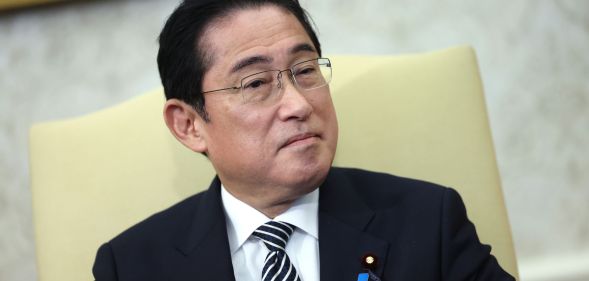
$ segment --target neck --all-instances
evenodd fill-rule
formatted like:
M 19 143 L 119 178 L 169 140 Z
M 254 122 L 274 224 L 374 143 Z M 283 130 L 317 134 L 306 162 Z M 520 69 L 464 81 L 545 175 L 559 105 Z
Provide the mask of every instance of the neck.
M 292 203 L 292 201 L 284 204 L 276 205 L 275 205 L 264 208 L 257 207 L 253 205 L 249 205 L 251 206 L 262 213 L 267 217 L 271 219 L 273 219 L 279 215 L 285 212 L 291 207 Z M 250 204 L 247 201 L 246 204 Z
M 233 181 L 229 178 L 224 178 L 220 173 L 218 175 L 225 188 L 231 195 L 272 219 L 288 210 L 296 200 L 315 190 L 320 185 L 315 181 L 310 181 L 289 185 L 268 185 L 260 182 L 252 183 L 237 182 Z
M 303 195 L 297 195 L 281 197 L 274 193 L 270 192 L 265 192 L 262 194 L 253 195 L 246 193 L 241 193 L 238 191 L 234 190 L 227 186 L 225 186 L 226 190 L 232 195 L 239 200 L 245 203 L 263 214 L 268 218 L 272 219 L 288 210 L 292 206 L 293 202 L 299 198 Z

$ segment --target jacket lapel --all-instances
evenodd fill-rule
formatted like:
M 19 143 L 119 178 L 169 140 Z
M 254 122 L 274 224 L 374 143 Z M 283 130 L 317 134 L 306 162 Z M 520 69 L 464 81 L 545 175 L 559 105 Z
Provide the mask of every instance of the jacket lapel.
M 177 248 L 187 259 L 181 263 L 187 263 L 181 267 L 185 274 L 178 274 L 184 276 L 184 280 L 202 280 L 235 281 L 227 235 L 224 211 L 223 210 L 220 192 L 220 181 L 216 176 L 208 190 L 204 192 L 197 203 L 195 210 L 183 229 L 180 229 L 176 235 L 177 239 L 175 242 Z
M 359 273 L 364 272 L 361 259 L 364 255 L 369 254 L 376 256 L 380 265 L 385 264 L 389 246 L 387 242 L 370 234 L 365 231 L 375 214 L 359 197 L 351 183 L 341 171 L 336 168 L 332 168 L 326 180 L 320 188 L 319 207 L 319 238 L 320 260 L 320 276 L 322 281 L 335 280 L 357 280 Z M 377 276 L 382 276 L 383 266 L 378 266 L 373 271 Z
M 362 272 L 361 257 L 368 253 L 376 255 L 379 264 L 385 264 L 388 252 L 389 244 L 385 241 L 365 232 L 375 214 L 360 198 L 344 173 L 336 168 L 332 168 L 325 181 L 320 188 L 319 209 L 319 225 L 320 277 L 321 281 L 338 280 L 357 280 L 358 274 Z M 199 198 L 194 211 L 184 227 L 176 233 L 175 247 L 184 255 L 185 260 L 178 261 L 179 275 L 179 280 L 188 280 L 235 281 L 228 242 L 225 219 L 220 192 L 220 180 L 216 177 L 207 191 Z M 377 267 L 374 271 L 378 276 L 382 275 L 383 267 Z

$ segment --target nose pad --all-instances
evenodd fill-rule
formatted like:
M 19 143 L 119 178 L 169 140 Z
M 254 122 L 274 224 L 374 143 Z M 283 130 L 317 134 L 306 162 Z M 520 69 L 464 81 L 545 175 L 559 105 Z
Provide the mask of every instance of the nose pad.
M 282 89 L 282 77 L 283 73 L 282 75 L 283 72 L 279 72 L 277 77 L 278 85 L 277 84 L 278 89 Z
M 277 87 L 279 88 L 277 89 L 282 89 L 283 85 L 283 80 L 282 80 L 284 71 L 285 72 L 288 72 L 287 77 L 291 82 L 293 86 L 297 87 L 297 83 L 296 83 L 294 75 L 290 69 L 285 70 L 281 71 L 280 71 L 277 76 L 278 83 Z
M 277 85 L 275 89 L 276 93 L 275 97 L 276 96 L 282 96 L 287 86 L 286 83 L 288 83 L 288 80 L 287 82 L 283 81 L 283 77 L 289 79 L 292 85 L 297 91 L 299 90 L 294 77 L 291 70 L 287 69 L 288 70 L 283 70 L 278 72 L 277 76 Z M 285 72 L 289 72 L 285 75 L 284 74 Z
M 307 97 L 304 96 L 297 84 L 296 79 L 291 69 L 281 71 L 278 75 L 280 96 L 281 96 L 281 105 L 279 111 L 280 120 L 306 120 L 313 111 L 313 107 L 310 103 Z M 283 77 L 290 80 L 291 85 L 287 85 L 288 81 L 282 81 Z M 285 91 L 289 91 L 289 93 L 285 95 Z M 289 86 L 293 88 L 286 90 Z M 284 77 L 283 74 L 284 72 L 287 72 Z

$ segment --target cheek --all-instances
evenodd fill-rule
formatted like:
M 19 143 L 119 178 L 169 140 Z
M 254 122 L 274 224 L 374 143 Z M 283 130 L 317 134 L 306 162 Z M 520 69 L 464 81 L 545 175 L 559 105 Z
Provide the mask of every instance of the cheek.
M 326 122 L 333 121 L 334 123 L 336 118 L 335 109 L 329 93 L 322 93 L 308 100 L 312 103 L 315 110 L 322 120 Z M 325 124 L 328 125 L 330 124 Z
M 333 104 L 329 95 L 326 95 L 324 99 L 323 99 L 315 106 L 318 111 L 318 115 L 322 121 L 326 133 L 329 134 L 329 138 L 337 144 L 338 132 L 338 124 L 335 109 Z
M 233 129 L 237 133 L 242 145 L 247 146 L 251 149 L 259 150 L 266 147 L 271 146 L 272 138 L 272 134 L 273 116 L 271 111 L 261 110 L 254 111 L 250 110 L 245 110 L 240 112 L 237 118 L 233 120 L 234 124 Z

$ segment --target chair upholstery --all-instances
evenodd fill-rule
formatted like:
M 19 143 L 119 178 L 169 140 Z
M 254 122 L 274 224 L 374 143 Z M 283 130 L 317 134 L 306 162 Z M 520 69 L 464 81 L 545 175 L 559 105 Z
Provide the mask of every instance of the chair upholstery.
M 340 137 L 334 165 L 363 168 L 431 181 L 456 188 L 464 199 L 470 219 L 476 224 L 481 241 L 492 245 L 492 251 L 506 271 L 518 276 L 509 224 L 504 204 L 476 59 L 471 47 L 457 47 L 432 53 L 396 56 L 331 56 L 334 72 L 331 90 L 339 121 Z M 172 137 L 165 126 L 162 116 L 163 94 L 161 88 L 116 106 L 78 118 L 35 125 L 31 130 L 30 147 L 33 205 L 39 279 L 45 281 L 91 280 L 91 266 L 99 245 L 147 216 L 207 187 L 215 172 L 206 158 L 185 148 Z

